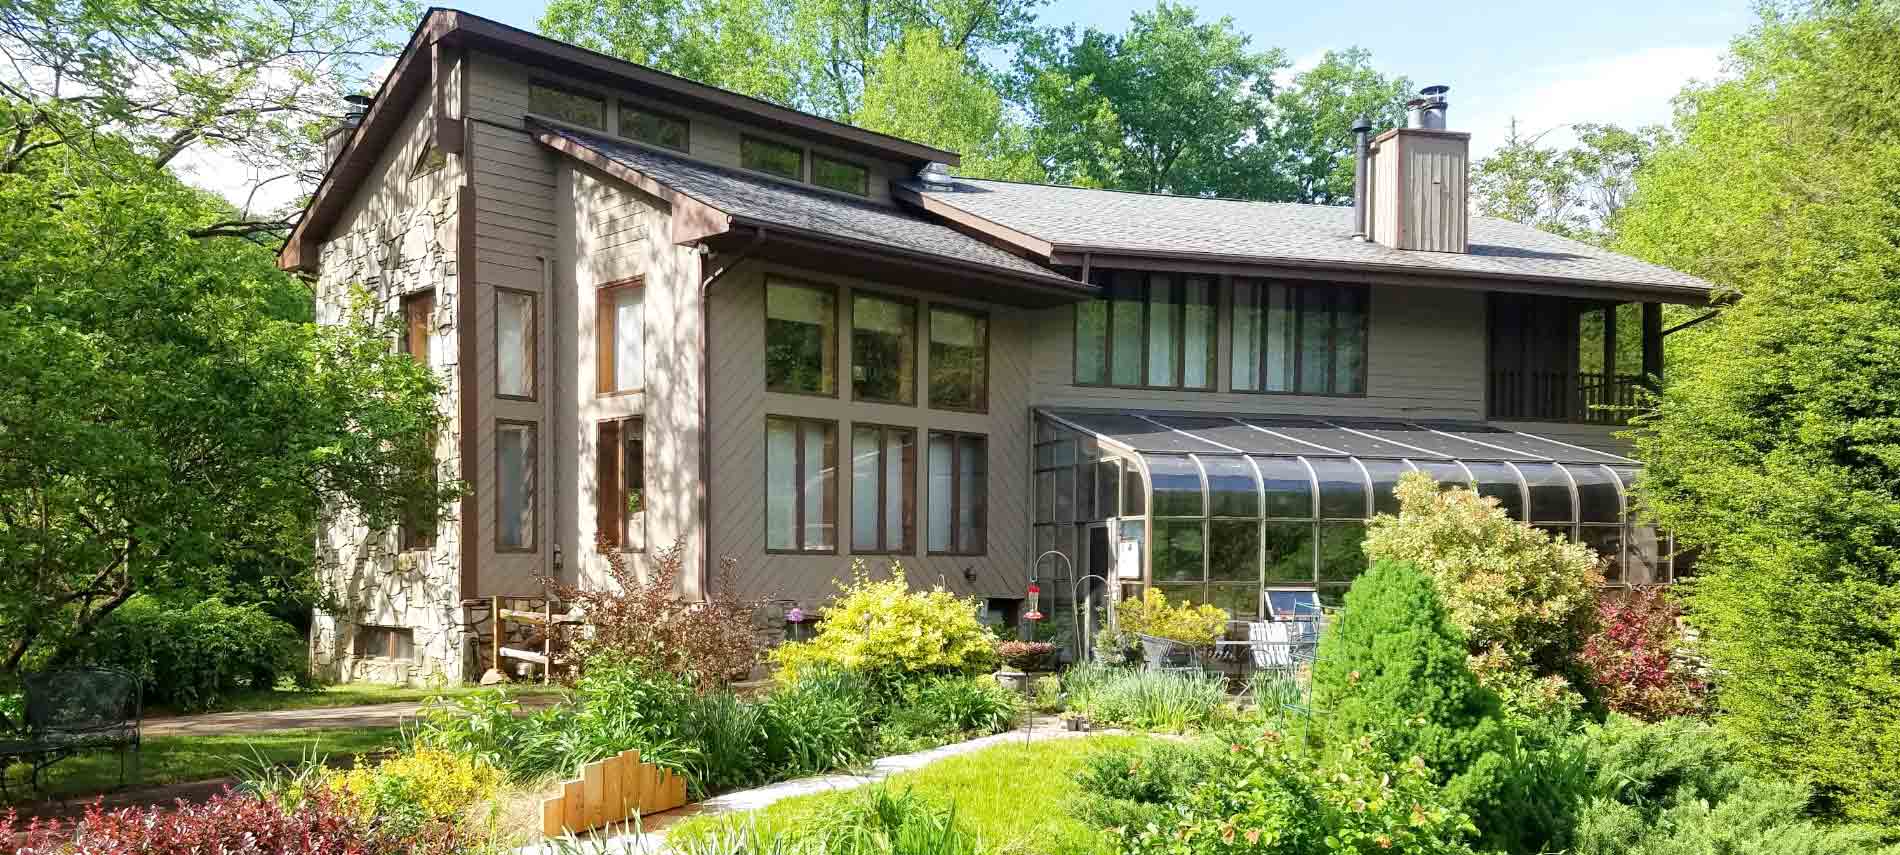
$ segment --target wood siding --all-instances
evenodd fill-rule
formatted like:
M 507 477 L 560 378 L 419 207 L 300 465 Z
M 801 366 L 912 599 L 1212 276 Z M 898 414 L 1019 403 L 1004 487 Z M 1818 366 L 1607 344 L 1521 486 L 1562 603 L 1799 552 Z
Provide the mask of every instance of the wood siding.
M 1463 253 L 1468 250 L 1468 135 L 1403 129 L 1379 142 L 1373 153 L 1371 211 L 1373 237 L 1379 244 L 1409 250 Z

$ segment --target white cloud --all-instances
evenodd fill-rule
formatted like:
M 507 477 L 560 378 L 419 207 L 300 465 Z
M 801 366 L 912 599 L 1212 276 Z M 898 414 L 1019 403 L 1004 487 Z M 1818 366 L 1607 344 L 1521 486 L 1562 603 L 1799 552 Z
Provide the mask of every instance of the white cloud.
M 1329 48 L 1322 48 L 1313 50 L 1294 59 L 1291 65 L 1276 72 L 1273 76 L 1273 81 L 1277 89 L 1284 89 L 1292 85 L 1294 79 L 1297 75 L 1313 68 L 1323 60 Z
M 1672 115 L 1671 99 L 1691 80 L 1713 80 L 1721 74 L 1724 46 L 1681 46 L 1649 49 L 1574 63 L 1564 63 L 1526 69 L 1483 89 L 1468 86 L 1453 90 L 1452 126 L 1472 133 L 1472 156 L 1486 156 L 1506 140 L 1511 119 L 1516 117 L 1521 134 L 1547 133 L 1541 142 L 1562 148 L 1575 141 L 1565 125 L 1584 122 L 1613 123 L 1628 127 L 1667 123 Z

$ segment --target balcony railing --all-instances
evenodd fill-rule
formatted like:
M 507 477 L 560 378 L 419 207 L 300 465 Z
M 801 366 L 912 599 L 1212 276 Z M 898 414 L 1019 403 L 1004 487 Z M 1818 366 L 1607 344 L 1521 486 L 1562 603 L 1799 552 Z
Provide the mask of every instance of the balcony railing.
M 1527 370 L 1504 368 L 1491 371 L 1488 401 L 1489 418 L 1501 420 L 1532 420 L 1614 425 L 1626 424 L 1636 405 L 1638 392 L 1645 380 L 1641 376 L 1587 372 L 1577 373 Z

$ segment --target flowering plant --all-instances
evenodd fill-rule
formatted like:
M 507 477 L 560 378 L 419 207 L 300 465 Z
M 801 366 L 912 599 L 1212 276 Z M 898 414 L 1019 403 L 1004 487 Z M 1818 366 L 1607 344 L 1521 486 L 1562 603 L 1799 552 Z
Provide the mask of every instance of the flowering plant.
M 825 667 L 889 677 L 929 673 L 977 673 L 991 669 L 996 665 L 995 636 L 977 617 L 978 604 L 937 587 L 926 591 L 911 590 L 901 565 L 893 564 L 890 579 L 872 580 L 863 562 L 854 562 L 852 583 L 842 586 L 825 611 L 825 617 L 812 641 L 787 642 L 770 653 L 781 680 L 795 682 L 800 672 Z
M 998 654 L 1006 666 L 1019 670 L 1038 670 L 1055 651 L 1055 646 L 1049 642 L 1012 640 L 1000 643 L 997 647 Z

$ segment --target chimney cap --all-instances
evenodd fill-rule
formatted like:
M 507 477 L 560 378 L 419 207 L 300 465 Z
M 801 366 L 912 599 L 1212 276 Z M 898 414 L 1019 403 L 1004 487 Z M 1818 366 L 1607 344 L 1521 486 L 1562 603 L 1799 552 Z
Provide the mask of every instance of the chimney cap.
M 1440 97 L 1449 91 L 1450 86 L 1444 85 L 1433 85 L 1424 87 L 1420 91 L 1420 95 L 1428 97 Z
M 1350 129 L 1354 133 L 1365 133 L 1372 131 L 1372 123 L 1370 117 L 1361 112 L 1355 119 L 1353 124 Z

